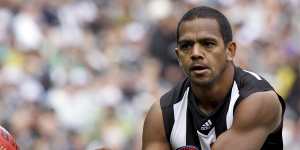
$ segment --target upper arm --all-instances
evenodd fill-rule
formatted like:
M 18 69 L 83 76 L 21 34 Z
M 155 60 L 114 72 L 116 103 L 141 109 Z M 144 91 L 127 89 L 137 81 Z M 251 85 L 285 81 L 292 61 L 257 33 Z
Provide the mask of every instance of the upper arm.
M 156 149 L 163 150 L 169 150 L 169 144 L 166 137 L 164 127 L 162 114 L 159 102 L 155 102 L 151 107 L 147 115 L 146 116 L 144 123 L 142 141 L 142 149 L 145 150 L 158 150 Z
M 282 115 L 282 110 L 280 102 L 275 92 L 271 91 L 266 92 L 261 92 L 253 94 L 248 97 L 244 100 L 237 106 L 233 123 L 232 127 L 228 130 L 219 136 L 216 141 L 212 148 L 214 150 L 228 150 L 226 149 L 235 150 L 257 150 L 261 148 L 265 141 L 268 135 L 278 128 L 280 124 Z

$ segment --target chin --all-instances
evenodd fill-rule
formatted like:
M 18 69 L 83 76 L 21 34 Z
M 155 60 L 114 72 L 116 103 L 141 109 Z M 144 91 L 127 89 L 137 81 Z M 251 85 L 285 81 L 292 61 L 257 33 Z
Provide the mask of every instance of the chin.
M 214 80 L 212 79 L 198 79 L 192 78 L 191 81 L 195 84 L 201 86 L 209 86 L 213 84 L 214 82 Z

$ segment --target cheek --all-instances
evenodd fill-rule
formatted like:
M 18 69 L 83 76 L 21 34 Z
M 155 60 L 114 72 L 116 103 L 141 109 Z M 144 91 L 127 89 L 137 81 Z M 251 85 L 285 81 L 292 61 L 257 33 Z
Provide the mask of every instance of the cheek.
M 188 70 L 189 66 L 187 62 L 186 62 L 182 64 L 182 67 L 186 73 Z
M 214 70 L 219 70 L 226 62 L 226 55 L 225 57 L 224 53 L 216 53 L 212 55 L 211 55 L 208 60 L 209 62 L 209 63 Z
M 186 59 L 182 58 L 181 60 L 180 58 L 180 65 L 183 70 L 187 73 L 188 73 L 189 63 L 190 63 L 188 59 Z
M 178 58 L 180 62 L 180 65 L 184 66 L 187 65 L 188 61 L 189 61 L 187 57 L 188 56 L 181 55 L 180 54 Z

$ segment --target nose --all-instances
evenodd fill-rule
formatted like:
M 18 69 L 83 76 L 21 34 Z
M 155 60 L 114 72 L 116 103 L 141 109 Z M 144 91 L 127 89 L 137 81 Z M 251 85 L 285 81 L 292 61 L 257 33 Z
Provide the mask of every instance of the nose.
M 199 44 L 197 43 L 195 43 L 192 49 L 191 58 L 192 59 L 203 59 L 205 55 L 203 50 L 201 48 Z

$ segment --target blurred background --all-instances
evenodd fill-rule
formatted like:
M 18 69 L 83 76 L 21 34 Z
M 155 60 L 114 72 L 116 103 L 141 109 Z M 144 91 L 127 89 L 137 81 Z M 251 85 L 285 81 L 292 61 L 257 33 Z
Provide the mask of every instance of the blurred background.
M 176 29 L 177 23 L 183 14 L 192 7 L 202 5 L 212 6 L 224 12 L 230 21 L 234 32 L 234 37 L 238 44 L 237 55 L 234 62 L 242 67 L 259 73 L 269 81 L 286 100 L 288 106 L 285 114 L 284 127 L 284 136 L 285 150 L 299 150 L 300 144 L 300 71 L 300 0 L 294 0 L 0 0 L 0 124 L 10 131 L 15 137 L 22 150 L 90 150 L 106 145 L 116 150 L 139 150 L 141 146 L 141 134 L 145 114 L 153 102 L 159 100 L 160 96 L 168 90 L 184 76 L 177 63 L 174 51 L 176 44 Z

